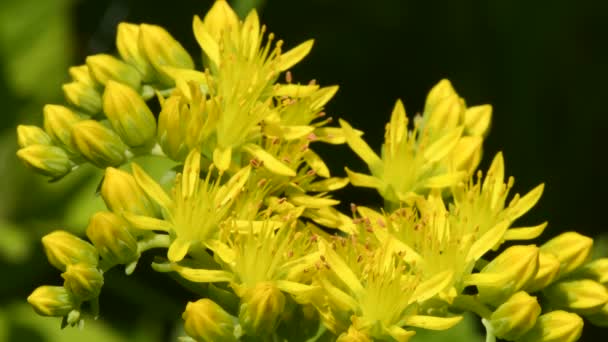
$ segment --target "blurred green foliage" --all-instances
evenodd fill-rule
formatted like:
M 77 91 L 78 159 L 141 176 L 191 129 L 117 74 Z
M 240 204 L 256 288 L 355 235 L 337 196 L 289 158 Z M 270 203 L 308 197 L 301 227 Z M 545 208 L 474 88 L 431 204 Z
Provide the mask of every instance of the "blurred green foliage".
M 253 6 L 264 6 L 262 20 L 291 46 L 310 37 L 317 41 L 311 57 L 293 72 L 296 79 L 303 82 L 316 77 L 322 85 L 339 84 L 342 89 L 329 107 L 330 115 L 341 116 L 365 130 L 371 146 L 379 146 L 391 107 L 398 96 L 404 99 L 409 114 L 421 109 L 426 91 L 442 77 L 450 78 L 461 95 L 475 104 L 493 103 L 495 120 L 486 146 L 485 165 L 498 150 L 505 151 L 508 173 L 517 177 L 516 191 L 524 192 L 543 179 L 548 185 L 538 208 L 526 218 L 531 222 L 547 219 L 552 223 L 545 236 L 553 236 L 562 230 L 575 229 L 594 237 L 605 232 L 602 195 L 608 190 L 604 177 L 607 119 L 605 102 L 608 50 L 606 46 L 608 2 L 534 1 L 437 1 L 431 2 L 384 0 L 378 2 L 325 0 L 297 1 L 242 0 L 232 4 L 242 14 Z M 67 66 L 82 63 L 86 55 L 113 51 L 115 28 L 119 21 L 150 22 L 164 26 L 194 54 L 199 50 L 191 33 L 191 15 L 205 12 L 211 0 L 156 1 L 130 0 L 9 0 L 0 2 L 0 190 L 0 266 L 3 272 L 0 284 L 0 341 L 173 341 L 178 334 L 178 319 L 186 302 L 196 298 L 162 276 L 148 270 L 153 254 L 142 259 L 134 276 L 128 277 L 116 270 L 107 274 L 102 296 L 101 320 L 87 320 L 85 330 L 71 329 L 59 330 L 59 320 L 36 316 L 24 299 L 39 284 L 59 284 L 61 279 L 45 260 L 38 240 L 49 231 L 60 228 L 83 233 L 91 213 L 104 207 L 100 198 L 94 196 L 101 172 L 85 167 L 58 183 L 49 183 L 25 169 L 15 156 L 16 147 L 15 128 L 17 124 L 41 124 L 43 104 L 62 102 L 60 85 L 67 79 Z M 419 333 L 422 341 L 454 340 L 473 341 L 479 338 L 475 322 L 470 321 L 442 334 Z M 340 174 L 343 165 L 360 163 L 352 154 L 329 147 L 321 153 L 331 155 L 330 164 Z M 349 189 L 341 193 L 345 206 L 350 202 L 367 203 L 378 200 L 373 192 Z M 151 158 L 144 163 L 156 165 L 152 175 L 160 176 L 169 166 Z M 599 239 L 599 254 L 606 255 L 606 239 Z M 586 328 L 583 340 L 592 340 L 594 331 Z

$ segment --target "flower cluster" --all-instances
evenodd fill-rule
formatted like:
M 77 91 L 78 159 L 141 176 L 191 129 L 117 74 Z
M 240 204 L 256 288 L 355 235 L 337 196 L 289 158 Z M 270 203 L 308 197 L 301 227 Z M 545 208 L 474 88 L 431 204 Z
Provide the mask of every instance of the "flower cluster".
M 584 317 L 597 326 L 608 326 L 608 259 L 588 260 L 593 240 L 572 231 L 558 236 L 539 247 L 528 241 L 540 236 L 547 224 L 516 228 L 515 221 L 535 205 L 543 192 L 542 183 L 524 195 L 509 196 L 514 178 L 505 179 L 504 156 L 498 152 L 487 172 L 476 171 L 481 158 L 483 141 L 490 127 L 492 109 L 490 105 L 468 106 L 446 79 L 439 82 L 429 93 L 422 114 L 410 122 L 401 100 L 394 107 L 379 156 L 362 138 L 362 133 L 343 120 L 333 127 L 323 108 L 339 88 L 296 83 L 289 70 L 311 51 L 312 40 L 283 52 L 283 43 L 262 27 L 254 10 L 241 21 L 225 1 L 217 0 L 204 18 L 194 17 L 193 30 L 203 54 L 203 70 L 197 70 L 191 56 L 167 31 L 155 25 L 120 23 L 116 39 L 118 55 L 101 54 L 87 57 L 86 64 L 69 69 L 73 81 L 62 86 L 68 105 L 45 105 L 43 126 L 18 126 L 19 158 L 36 172 L 58 181 L 85 162 L 106 170 L 99 190 L 108 210 L 91 216 L 86 232 L 89 242 L 64 231 L 54 231 L 42 239 L 49 262 L 63 273 L 64 286 L 39 286 L 27 299 L 40 315 L 62 317 L 64 325 L 78 325 L 86 314 L 99 315 L 98 300 L 107 270 L 122 265 L 128 275 L 134 272 L 142 253 L 154 248 L 167 249 L 151 266 L 154 270 L 180 277 L 201 299 L 185 304 L 183 341 L 234 341 L 258 338 L 265 340 L 408 341 L 418 329 L 445 330 L 459 323 L 465 310 L 480 315 L 489 335 L 509 341 L 575 341 L 580 337 Z M 318 143 L 346 144 L 369 166 L 369 173 L 346 170 L 347 178 L 334 177 L 313 146 Z M 375 188 L 385 201 L 378 209 L 352 205 L 350 215 L 339 212 L 330 193 L 347 185 Z M 161 181 L 153 178 L 134 159 L 147 154 L 170 159 L 178 165 Z M 501 248 L 505 241 L 525 243 Z

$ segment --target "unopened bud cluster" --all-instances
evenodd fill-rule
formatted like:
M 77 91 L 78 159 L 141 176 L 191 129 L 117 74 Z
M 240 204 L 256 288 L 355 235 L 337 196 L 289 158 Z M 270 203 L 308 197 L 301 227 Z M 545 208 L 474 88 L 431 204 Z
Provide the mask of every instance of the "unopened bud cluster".
M 60 271 L 63 284 L 37 287 L 27 299 L 39 315 L 63 317 L 63 324 L 76 325 L 88 312 L 96 316 L 105 273 L 120 265 L 131 276 L 144 251 L 162 249 L 151 265 L 141 265 L 200 285 L 199 298 L 184 304 L 183 325 L 186 341 L 313 340 L 319 331 L 327 341 L 409 341 L 417 329 L 447 330 L 459 323 L 465 310 L 479 315 L 487 329 L 489 339 L 532 342 L 577 341 L 583 330 L 583 317 L 596 326 L 608 326 L 608 258 L 590 259 L 593 240 L 575 232 L 564 233 L 539 246 L 532 241 L 544 232 L 547 222 L 521 227 L 515 222 L 537 204 L 545 187 L 542 183 L 522 194 L 511 194 L 515 180 L 506 174 L 503 153 L 495 154 L 488 170 L 477 170 L 492 117 L 491 105 L 469 106 L 448 80 L 442 80 L 430 90 L 420 115 L 410 118 L 400 100 L 393 107 L 382 148 L 370 148 L 361 131 L 342 120 L 335 126 L 323 109 L 339 88 L 319 86 L 316 81 L 296 84 L 290 70 L 312 50 L 312 40 L 288 49 L 261 25 L 256 10 L 240 19 L 225 0 L 217 0 L 203 18 L 194 17 L 193 33 L 201 48 L 203 69 L 197 70 L 192 56 L 164 29 L 156 25 L 120 23 L 116 35 L 117 53 L 88 56 L 84 64 L 70 68 L 71 81 L 63 86 L 66 103 L 45 105 L 42 126 L 18 126 L 19 159 L 37 172 L 57 181 L 85 162 L 105 170 L 98 190 L 107 209 L 93 214 L 85 231 L 88 242 L 66 231 L 54 231 L 42 239 L 48 262 Z M 345 169 L 346 177 L 337 177 L 315 150 L 318 143 L 345 144 L 367 165 L 367 170 Z M 332 193 L 348 185 L 375 189 L 385 202 L 372 208 L 351 204 L 351 212 L 342 214 Z M 132 159 L 149 153 L 178 163 L 159 180 Z M 148 103 L 152 98 L 161 105 L 156 113 Z

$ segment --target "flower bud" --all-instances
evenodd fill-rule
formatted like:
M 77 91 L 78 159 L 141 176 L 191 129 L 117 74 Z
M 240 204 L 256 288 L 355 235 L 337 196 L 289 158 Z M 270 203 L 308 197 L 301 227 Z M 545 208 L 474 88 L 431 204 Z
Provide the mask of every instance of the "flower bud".
M 139 89 L 141 86 L 141 76 L 137 69 L 130 65 L 108 54 L 99 54 L 86 57 L 86 63 L 89 68 L 91 74 L 96 81 L 106 86 L 109 80 L 113 80 L 125 84 L 134 89 Z
M 537 273 L 539 265 L 538 259 L 539 251 L 538 247 L 531 245 L 525 246 L 517 245 L 508 248 L 499 255 L 482 269 L 480 273 L 470 276 L 474 279 L 471 283 L 477 285 L 480 300 L 497 305 L 503 302 L 513 294 L 526 286 L 534 278 Z
M 94 114 L 101 112 L 101 96 L 94 87 L 81 82 L 72 82 L 63 85 L 62 88 L 67 101 L 73 105 L 89 113 Z
M 58 286 L 48 286 L 44 285 L 37 288 L 28 296 L 27 301 L 39 315 L 58 317 L 65 316 L 77 306 L 73 297 L 64 287 Z
M 95 213 L 90 220 L 86 231 L 86 235 L 96 248 L 101 258 L 115 264 L 128 264 L 138 259 L 139 257 L 137 241 L 129 231 L 127 223 L 120 217 L 113 213 L 104 211 Z
M 590 314 L 600 310 L 605 305 L 608 303 L 608 291 L 605 286 L 595 281 L 587 279 L 581 280 L 571 280 L 561 281 L 552 285 L 542 292 L 552 306 L 556 308 L 562 309 L 581 314 Z
M 561 234 L 545 243 L 540 247 L 543 252 L 552 254 L 557 257 L 561 264 L 559 275 L 560 277 L 571 272 L 585 263 L 589 256 L 593 243 L 592 239 L 575 232 L 567 232 Z
M 445 130 L 455 128 L 459 125 L 461 118 L 464 116 L 465 110 L 464 102 L 455 92 L 437 101 L 432 111 L 425 110 L 424 116 L 426 120 L 425 127 L 431 130 L 432 134 L 436 134 Z
M 586 278 L 594 280 L 604 285 L 608 285 L 608 258 L 601 258 L 586 264 L 575 272 L 576 277 Z
M 241 300 L 241 304 L 239 312 L 239 321 L 245 334 L 252 336 L 262 336 L 271 334 L 279 324 L 280 318 L 285 308 L 285 296 L 272 282 L 262 282 L 250 289 L 246 290 Z
M 505 302 L 498 307 L 492 314 L 490 318 L 490 322 L 494 330 L 494 334 L 498 337 L 510 341 L 517 340 L 527 332 L 535 325 L 537 318 L 541 312 L 541 308 L 536 299 L 523 291 L 516 293 Z
M 153 80 L 154 76 L 154 70 L 143 52 L 140 48 L 138 43 L 140 31 L 139 25 L 123 22 L 118 25 L 117 31 L 116 44 L 118 52 L 122 59 L 137 69 L 141 75 L 144 82 L 149 82 Z
M 157 215 L 156 207 L 146 196 L 142 190 L 137 184 L 134 177 L 129 173 L 119 169 L 108 167 L 105 172 L 105 174 L 101 188 L 101 195 L 107 207 L 114 212 L 120 215 L 125 211 L 138 215 L 148 216 L 153 217 Z
M 17 155 L 26 166 L 41 174 L 57 179 L 69 173 L 72 167 L 72 164 L 66 152 L 60 147 L 45 145 L 32 145 L 18 150 Z
M 368 335 L 358 330 L 351 325 L 348 330 L 348 331 L 343 333 L 339 335 L 336 341 L 337 342 L 370 342 L 372 341 Z
M 534 278 L 525 288 L 525 290 L 531 293 L 544 289 L 546 287 L 556 279 L 559 273 L 560 263 L 558 259 L 552 254 L 548 253 L 540 252 L 539 255 L 539 268 Z
M 220 341 L 224 342 L 237 341 L 234 332 L 234 324 L 235 319 L 220 306 L 211 300 L 205 298 L 197 301 L 188 303 L 182 317 L 184 320 L 184 329 L 186 333 L 197 341 L 211 342 Z
M 51 139 L 48 134 L 38 126 L 28 125 L 18 125 L 17 130 L 18 145 L 22 148 L 32 145 L 51 145 Z
M 154 116 L 140 95 L 130 87 L 120 83 L 111 80 L 107 82 L 105 91 L 103 95 L 103 109 L 113 128 L 126 144 L 132 147 L 145 145 L 150 143 L 154 139 L 156 132 L 156 122 Z
M 44 116 L 44 129 L 49 134 L 53 141 L 70 152 L 75 153 L 76 150 L 72 140 L 72 129 L 73 125 L 82 120 L 78 115 L 68 108 L 60 105 L 45 105 L 43 110 Z
M 96 266 L 98 262 L 98 257 L 97 250 L 89 243 L 65 231 L 57 230 L 46 235 L 42 238 L 42 242 L 48 260 L 53 266 L 62 271 L 66 270 L 67 265 L 81 263 L 92 266 Z
M 461 137 L 450 154 L 451 163 L 454 170 L 462 170 L 467 172 L 467 174 L 472 174 L 479 164 L 481 157 L 481 153 L 482 139 L 477 136 L 464 136 L 466 137 Z
M 155 25 L 141 24 L 139 35 L 139 47 L 144 53 L 147 59 L 158 74 L 162 83 L 169 84 L 175 83 L 170 77 L 166 76 L 162 70 L 162 67 L 167 66 L 186 69 L 194 69 L 194 64 L 192 58 L 179 42 L 174 39 L 164 28 Z
M 578 340 L 582 332 L 583 324 L 582 318 L 576 314 L 564 311 L 556 310 L 539 316 L 535 325 L 532 329 L 519 340 L 521 342 L 573 342 Z
M 92 120 L 85 120 L 77 123 L 73 126 L 73 141 L 78 151 L 88 160 L 93 164 L 99 167 L 116 166 L 123 164 L 126 160 L 127 147 L 116 133 L 110 129 L 96 121 Z
M 456 93 L 450 81 L 446 79 L 443 79 L 435 85 L 429 92 L 426 99 L 425 106 L 425 112 L 429 112 L 434 110 L 438 103 L 445 98 L 452 95 L 455 95 Z
M 592 314 L 586 315 L 584 316 L 594 325 L 600 327 L 608 327 L 608 304 L 606 304 L 598 311 Z
M 490 126 L 492 114 L 492 105 L 481 105 L 477 106 L 469 107 L 466 111 L 464 116 L 465 132 L 467 135 L 478 136 L 482 137 L 486 136 Z
M 96 267 L 81 263 L 75 264 L 67 265 L 67 269 L 61 275 L 64 280 L 64 287 L 80 301 L 85 301 L 93 299 L 99 296 L 104 280 L 102 272 Z
M 184 160 L 189 151 L 185 143 L 184 133 L 182 128 L 184 125 L 183 119 L 181 115 L 181 96 L 172 96 L 164 101 L 160 115 L 159 113 L 157 139 L 164 153 L 170 158 L 174 160 Z
M 86 65 L 73 66 L 69 68 L 69 73 L 73 80 L 77 82 L 82 83 L 94 88 L 100 85 L 93 79 L 93 78 L 90 72 L 89 67 L 85 64 Z

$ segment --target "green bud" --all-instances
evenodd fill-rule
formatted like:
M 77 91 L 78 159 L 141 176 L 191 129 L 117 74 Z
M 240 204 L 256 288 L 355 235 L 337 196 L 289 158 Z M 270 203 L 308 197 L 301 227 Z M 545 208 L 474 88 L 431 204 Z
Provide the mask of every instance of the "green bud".
M 101 112 L 101 96 L 93 86 L 80 82 L 72 82 L 63 85 L 62 88 L 67 101 L 73 105 L 89 113 L 94 114 Z
M 534 278 L 525 288 L 525 290 L 531 293 L 544 289 L 546 287 L 556 279 L 559 273 L 560 266 L 560 262 L 553 254 L 540 252 L 539 255 L 539 268 Z
M 89 86 L 93 88 L 100 86 L 93 78 L 87 65 L 80 65 L 78 66 L 74 66 L 69 68 L 69 73 L 73 80 L 77 82 L 82 83 Z
M 59 178 L 69 173 L 72 167 L 72 164 L 66 152 L 60 147 L 45 145 L 31 145 L 18 150 L 17 155 L 26 166 L 41 174 L 54 178 Z
M 186 333 L 197 341 L 212 342 L 224 342 L 237 341 L 234 332 L 234 318 L 229 314 L 220 306 L 211 300 L 205 298 L 197 301 L 188 303 L 182 317 L 184 320 L 184 329 Z
M 167 66 L 186 69 L 194 69 L 194 64 L 192 58 L 179 42 L 174 39 L 164 28 L 155 25 L 141 24 L 139 35 L 139 47 L 144 53 L 148 60 L 160 77 L 161 82 L 167 84 L 174 84 L 173 79 L 164 74 L 162 67 Z
M 608 258 L 601 258 L 588 263 L 582 267 L 575 271 L 575 277 L 588 278 L 594 280 L 604 285 L 608 285 Z
M 55 142 L 70 152 L 75 153 L 76 150 L 72 140 L 72 129 L 73 125 L 82 120 L 78 115 L 68 108 L 60 105 L 45 105 L 43 110 L 44 116 L 44 128 L 53 140 Z
M 571 272 L 585 263 L 588 259 L 593 243 L 592 239 L 575 232 L 567 232 L 561 234 L 545 243 L 540 247 L 543 252 L 552 254 L 557 257 L 561 264 L 560 269 L 560 277 Z
M 606 304 L 598 311 L 594 313 L 589 315 L 585 315 L 585 319 L 586 318 L 594 325 L 600 327 L 608 327 L 608 304 Z
M 84 120 L 75 124 L 72 131 L 74 144 L 78 151 L 88 160 L 93 164 L 99 167 L 116 166 L 123 164 L 126 160 L 127 147 L 120 138 L 114 131 L 98 122 L 93 120 Z
M 101 195 L 107 207 L 114 212 L 120 215 L 125 211 L 138 215 L 148 216 L 152 217 L 157 216 L 157 211 L 155 206 L 148 198 L 138 185 L 133 176 L 129 173 L 119 169 L 108 167 L 105 172 L 104 180 L 101 186 Z
M 77 306 L 73 297 L 64 287 L 58 286 L 48 286 L 44 285 L 37 288 L 28 296 L 27 301 L 39 315 L 46 316 L 60 317 L 65 316 Z
M 154 70 L 143 52 L 139 47 L 139 39 L 140 29 L 138 25 L 123 22 L 118 25 L 117 31 L 116 44 L 118 52 L 122 59 L 137 69 L 142 76 L 144 82 L 149 82 L 153 80 L 154 76 Z
M 110 212 L 104 211 L 95 213 L 91 218 L 86 231 L 86 235 L 96 248 L 101 258 L 115 264 L 128 264 L 138 259 L 139 257 L 137 242 L 129 230 L 127 223 L 119 216 Z
M 104 280 L 102 272 L 96 267 L 81 263 L 75 264 L 67 265 L 67 269 L 61 275 L 64 280 L 64 287 L 80 301 L 87 301 L 98 297 L 102 288 Z
M 92 266 L 96 266 L 98 262 L 98 254 L 96 249 L 89 243 L 65 231 L 57 230 L 46 235 L 42 238 L 42 242 L 48 260 L 53 266 L 62 271 L 66 270 L 67 265 L 82 263 Z
M 510 341 L 517 340 L 527 332 L 535 325 L 537 318 L 541 312 L 541 308 L 535 297 L 531 296 L 523 291 L 516 293 L 505 302 L 498 307 L 492 314 L 490 318 L 490 322 L 494 330 L 494 334 L 498 337 Z
M 556 310 L 539 316 L 535 325 L 532 330 L 531 330 L 518 341 L 523 342 L 573 342 L 578 340 L 581 335 L 583 327 L 583 321 L 581 317 L 576 314 L 564 311 Z
M 107 82 L 105 91 L 103 95 L 103 109 L 113 128 L 126 144 L 132 147 L 145 145 L 150 143 L 154 139 L 156 132 L 156 122 L 154 116 L 140 95 L 130 87 L 120 83 L 111 80 Z
M 32 125 L 18 125 L 17 130 L 18 145 L 23 148 L 32 145 L 51 145 L 51 138 L 40 127 Z
M 109 80 L 113 80 L 127 85 L 135 89 L 139 89 L 141 86 L 141 76 L 137 69 L 130 65 L 108 54 L 98 54 L 87 57 L 86 62 L 91 74 L 96 81 L 106 86 Z
M 275 331 L 280 321 L 280 318 L 285 308 L 285 296 L 272 282 L 260 282 L 255 287 L 246 290 L 242 298 L 239 313 L 239 320 L 245 334 L 252 336 L 261 336 L 268 335 Z
M 593 280 L 587 279 L 581 280 L 571 280 L 561 281 L 552 285 L 542 292 L 552 306 L 556 308 L 562 309 L 581 314 L 590 314 L 599 311 L 602 307 L 608 303 L 608 291 L 605 286 Z
M 184 125 L 184 119 L 181 115 L 181 111 L 182 105 L 180 96 L 172 96 L 167 98 L 162 105 L 162 109 L 159 115 L 158 124 L 157 139 L 164 153 L 170 158 L 174 160 L 184 160 L 189 151 L 186 145 L 183 129 Z
M 481 301 L 498 305 L 503 302 L 513 294 L 526 286 L 531 281 L 532 281 L 537 273 L 539 265 L 539 251 L 538 247 L 531 245 L 526 246 L 516 245 L 506 249 L 487 265 L 485 266 L 477 276 L 480 280 L 476 283 Z

